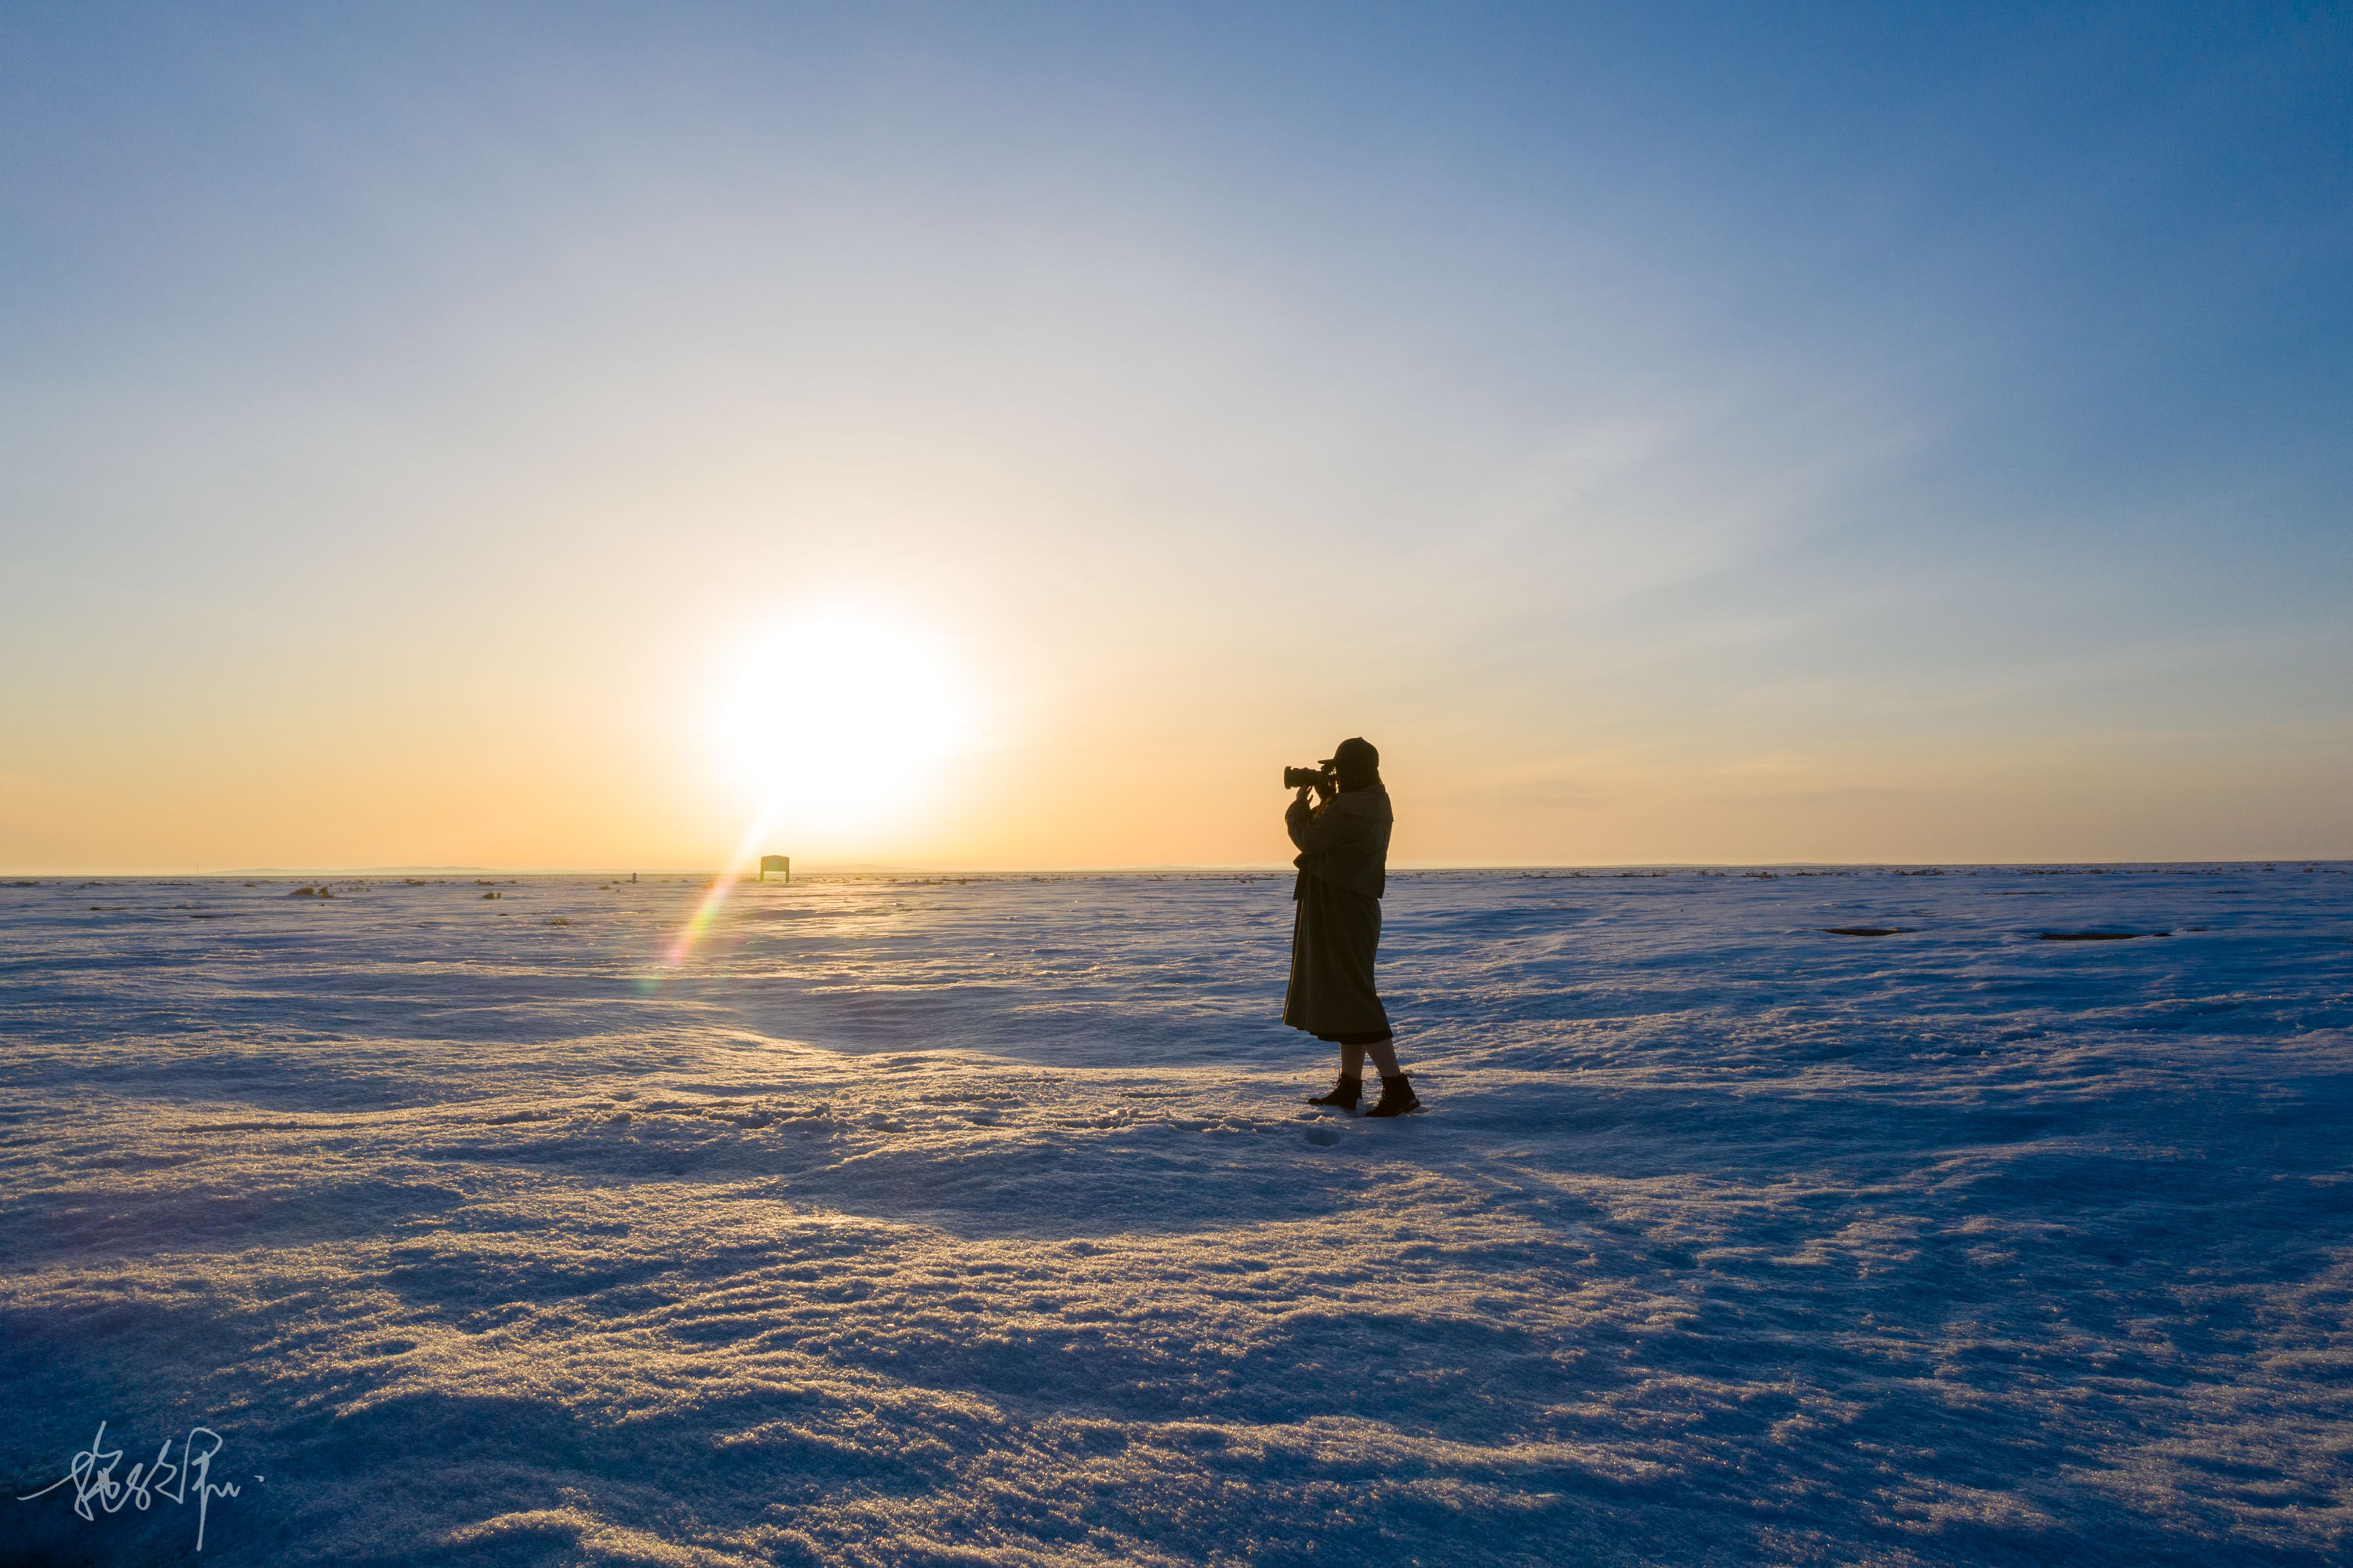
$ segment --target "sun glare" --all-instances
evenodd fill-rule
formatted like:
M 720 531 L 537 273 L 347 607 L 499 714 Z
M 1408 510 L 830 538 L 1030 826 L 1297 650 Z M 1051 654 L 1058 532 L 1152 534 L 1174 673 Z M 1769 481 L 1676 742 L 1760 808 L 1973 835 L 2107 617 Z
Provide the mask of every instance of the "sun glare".
M 714 711 L 715 749 L 725 775 L 782 833 L 828 837 L 903 809 L 933 785 L 930 769 L 972 745 L 976 713 L 967 679 L 944 645 L 926 633 L 868 616 L 831 615 L 807 619 L 759 637 L 737 656 Z

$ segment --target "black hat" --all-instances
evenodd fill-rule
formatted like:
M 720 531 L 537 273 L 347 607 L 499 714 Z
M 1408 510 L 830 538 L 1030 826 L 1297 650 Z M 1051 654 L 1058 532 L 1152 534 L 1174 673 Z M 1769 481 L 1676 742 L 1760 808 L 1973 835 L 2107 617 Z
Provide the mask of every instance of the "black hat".
M 1353 772 L 1360 768 L 1366 772 L 1377 772 L 1379 765 L 1379 755 L 1377 748 L 1368 741 L 1359 736 L 1346 739 L 1339 744 L 1333 757 L 1323 761 L 1323 766 L 1335 768 L 1345 767 Z

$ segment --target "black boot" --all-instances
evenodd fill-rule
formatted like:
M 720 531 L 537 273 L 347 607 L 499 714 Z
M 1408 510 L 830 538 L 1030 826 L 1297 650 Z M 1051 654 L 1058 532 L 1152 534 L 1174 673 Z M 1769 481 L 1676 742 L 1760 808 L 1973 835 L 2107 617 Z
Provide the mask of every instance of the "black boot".
M 1326 1095 L 1310 1099 L 1307 1103 L 1316 1106 L 1332 1107 L 1354 1113 L 1361 1098 L 1361 1076 L 1343 1074 L 1338 1077 L 1334 1088 Z
M 1409 1077 L 1401 1073 L 1394 1077 L 1383 1076 L 1381 1096 L 1376 1106 L 1365 1114 L 1367 1118 L 1393 1118 L 1421 1109 L 1421 1104 L 1414 1093 Z

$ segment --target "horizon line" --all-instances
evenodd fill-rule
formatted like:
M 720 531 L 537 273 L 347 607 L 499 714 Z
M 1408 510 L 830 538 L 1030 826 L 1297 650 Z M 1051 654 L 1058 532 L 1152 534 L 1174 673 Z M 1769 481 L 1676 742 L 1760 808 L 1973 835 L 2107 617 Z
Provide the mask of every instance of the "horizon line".
M 2163 867 L 2196 865 L 2353 864 L 2353 861 L 2327 856 L 2272 855 L 2116 859 L 1923 860 L 1599 861 L 1592 862 L 1481 861 L 1409 863 L 1389 866 L 1389 874 L 1492 871 L 1857 870 L 1902 867 L 1994 870 L 2040 866 Z M 243 876 L 291 877 L 428 875 L 737 877 L 755 880 L 759 873 L 703 866 L 628 866 L 362 865 L 342 866 L 149 867 L 128 869 L 0 869 L 0 880 L 180 876 L 221 879 Z M 1295 869 L 1287 862 L 1157 863 L 995 866 L 852 862 L 817 863 L 794 869 L 791 877 L 924 874 L 970 876 L 1200 874 L 1281 873 Z

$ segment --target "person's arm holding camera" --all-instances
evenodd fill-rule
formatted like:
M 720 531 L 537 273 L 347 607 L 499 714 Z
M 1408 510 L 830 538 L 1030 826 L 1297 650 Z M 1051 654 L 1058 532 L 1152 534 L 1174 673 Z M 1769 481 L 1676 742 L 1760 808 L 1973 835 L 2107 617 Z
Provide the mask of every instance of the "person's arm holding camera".
M 1320 855 L 1363 842 L 1376 831 L 1375 823 L 1338 808 L 1328 809 L 1330 798 L 1310 806 L 1307 789 L 1303 789 L 1286 811 L 1286 826 L 1293 844 L 1307 855 Z
M 1313 799 L 1317 792 L 1318 779 L 1304 769 L 1285 769 L 1285 782 L 1295 785 L 1294 799 L 1286 810 L 1286 826 L 1292 839 L 1303 849 L 1307 846 L 1300 842 L 1302 831 L 1314 818 L 1315 810 L 1323 803 Z
M 1308 844 L 1301 834 L 1310 822 L 1317 821 L 1317 812 L 1337 795 L 1337 781 L 1327 772 L 1311 773 L 1307 768 L 1286 769 L 1286 782 L 1296 785 L 1294 800 L 1286 811 L 1286 825 L 1294 842 L 1303 850 L 1322 847 Z

